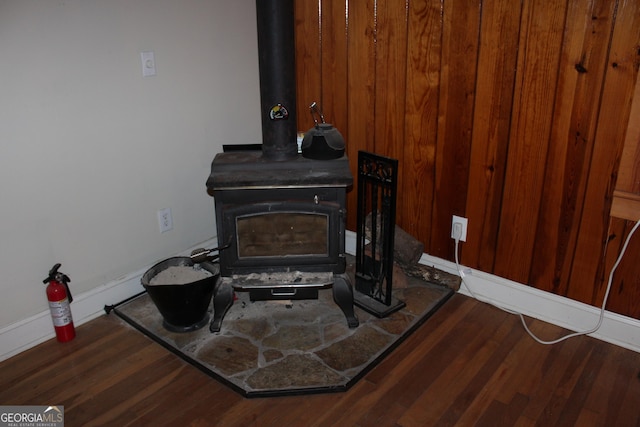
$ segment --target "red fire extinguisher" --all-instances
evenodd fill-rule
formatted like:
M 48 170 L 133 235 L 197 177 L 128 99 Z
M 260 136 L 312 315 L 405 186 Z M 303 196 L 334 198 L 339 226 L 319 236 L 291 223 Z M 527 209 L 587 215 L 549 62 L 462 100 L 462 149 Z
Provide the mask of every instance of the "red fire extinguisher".
M 56 263 L 49 272 L 49 276 L 42 282 L 48 284 L 46 291 L 57 340 L 60 342 L 67 342 L 73 339 L 76 335 L 71 312 L 70 304 L 73 300 L 68 284 L 70 278 L 66 275 L 58 271 L 62 264 Z

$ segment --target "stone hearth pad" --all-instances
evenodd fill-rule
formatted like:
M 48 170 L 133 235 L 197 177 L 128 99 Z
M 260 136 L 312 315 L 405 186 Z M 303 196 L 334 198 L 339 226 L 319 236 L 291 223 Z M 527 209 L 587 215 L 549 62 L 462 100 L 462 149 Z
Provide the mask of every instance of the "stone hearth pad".
M 247 292 L 236 292 L 237 298 L 225 317 L 219 333 L 210 333 L 207 327 L 191 332 L 175 333 L 163 328 L 161 315 L 146 293 L 115 306 L 113 311 L 133 326 L 185 360 L 247 397 L 258 397 L 345 391 L 359 380 L 437 310 L 454 293 L 450 288 L 407 276 L 406 287 L 394 290 L 394 296 L 406 302 L 406 307 L 385 318 L 378 318 L 356 307 L 356 314 L 360 321 L 360 326 L 349 330 L 343 313 L 333 301 L 331 288 L 320 290 L 318 299 L 285 301 L 250 301 Z

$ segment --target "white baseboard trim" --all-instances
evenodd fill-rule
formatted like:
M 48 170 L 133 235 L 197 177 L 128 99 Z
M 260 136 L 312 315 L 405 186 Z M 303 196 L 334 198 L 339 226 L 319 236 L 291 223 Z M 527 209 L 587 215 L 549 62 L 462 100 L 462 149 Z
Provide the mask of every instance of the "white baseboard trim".
M 463 267 L 466 281 L 479 300 L 519 312 L 525 315 L 575 331 L 589 330 L 597 324 L 601 312 L 598 308 L 477 270 Z M 144 290 L 141 284 L 141 277 L 151 264 L 123 277 L 75 297 L 72 306 L 74 324 L 78 326 L 104 314 L 104 307 L 124 300 Z M 0 329 L 0 361 L 5 360 L 19 353 L 55 337 L 49 311 L 45 311 Z M 601 328 L 590 336 L 640 353 L 640 320 L 606 311 Z M 455 263 L 428 255 L 424 253 L 419 263 L 432 266 L 449 273 L 458 274 Z M 346 251 L 351 254 L 356 253 L 356 233 L 347 230 L 346 237 Z M 217 239 L 213 238 L 175 256 L 187 255 L 197 247 L 215 247 Z M 471 296 L 463 286 L 459 293 Z
M 526 315 L 576 332 L 592 330 L 598 323 L 601 310 L 599 308 L 515 282 L 498 276 L 461 266 L 465 275 L 464 279 L 478 300 Z M 599 330 L 587 335 L 634 351 L 640 352 L 640 320 L 610 312 L 605 310 L 603 322 Z M 455 263 L 427 255 L 423 255 L 420 262 L 454 274 L 458 274 Z M 459 292 L 472 297 L 466 288 L 462 286 Z M 553 338 L 539 337 L 544 340 L 549 340 Z
M 154 264 L 151 264 L 125 276 L 81 294 L 75 295 L 71 307 L 74 323 L 76 327 L 105 314 L 104 305 L 113 305 L 141 292 L 144 291 L 141 281 L 141 276 Z M 0 361 L 5 360 L 19 353 L 55 337 L 50 312 L 47 310 L 7 326 L 0 330 Z M 208 248 L 216 246 L 216 238 L 208 240 L 175 256 L 186 256 L 195 248 L 204 247 Z
M 498 276 L 461 266 L 465 275 L 465 280 L 479 300 L 497 306 L 521 313 L 526 316 L 531 317 L 574 331 L 584 331 L 593 329 L 597 325 L 600 314 L 600 309 L 574 300 L 530 287 Z M 589 336 L 640 353 L 640 320 L 624 316 L 605 310 L 604 320 L 600 328 Z M 455 263 L 425 254 L 418 261 L 422 264 L 435 267 L 446 272 L 458 275 L 458 271 Z M 356 234 L 348 231 L 346 237 L 346 248 L 348 253 L 355 254 L 356 242 Z M 459 292 L 465 295 L 472 296 L 463 285 Z

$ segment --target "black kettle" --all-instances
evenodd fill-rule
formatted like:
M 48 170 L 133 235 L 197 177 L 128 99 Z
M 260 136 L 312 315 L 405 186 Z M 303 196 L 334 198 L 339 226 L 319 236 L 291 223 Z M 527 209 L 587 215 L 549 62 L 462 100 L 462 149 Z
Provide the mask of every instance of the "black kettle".
M 302 139 L 301 149 L 303 157 L 318 160 L 329 160 L 341 158 L 344 154 L 345 150 L 345 142 L 343 137 L 339 131 L 331 124 L 326 123 L 323 114 L 319 111 L 316 101 L 310 105 L 310 111 L 315 123 L 314 127 L 307 131 Z M 321 119 L 319 123 L 316 115 Z

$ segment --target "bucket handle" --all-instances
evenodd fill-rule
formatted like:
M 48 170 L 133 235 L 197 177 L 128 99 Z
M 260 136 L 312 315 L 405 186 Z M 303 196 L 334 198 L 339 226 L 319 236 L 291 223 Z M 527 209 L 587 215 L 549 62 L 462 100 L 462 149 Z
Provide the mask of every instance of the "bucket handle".
M 219 258 L 219 254 L 209 255 L 213 252 L 218 252 L 225 249 L 229 248 L 231 245 L 231 237 L 226 244 L 210 249 L 198 248 L 192 251 L 190 257 L 193 262 L 198 263 L 209 261 L 214 261 Z

